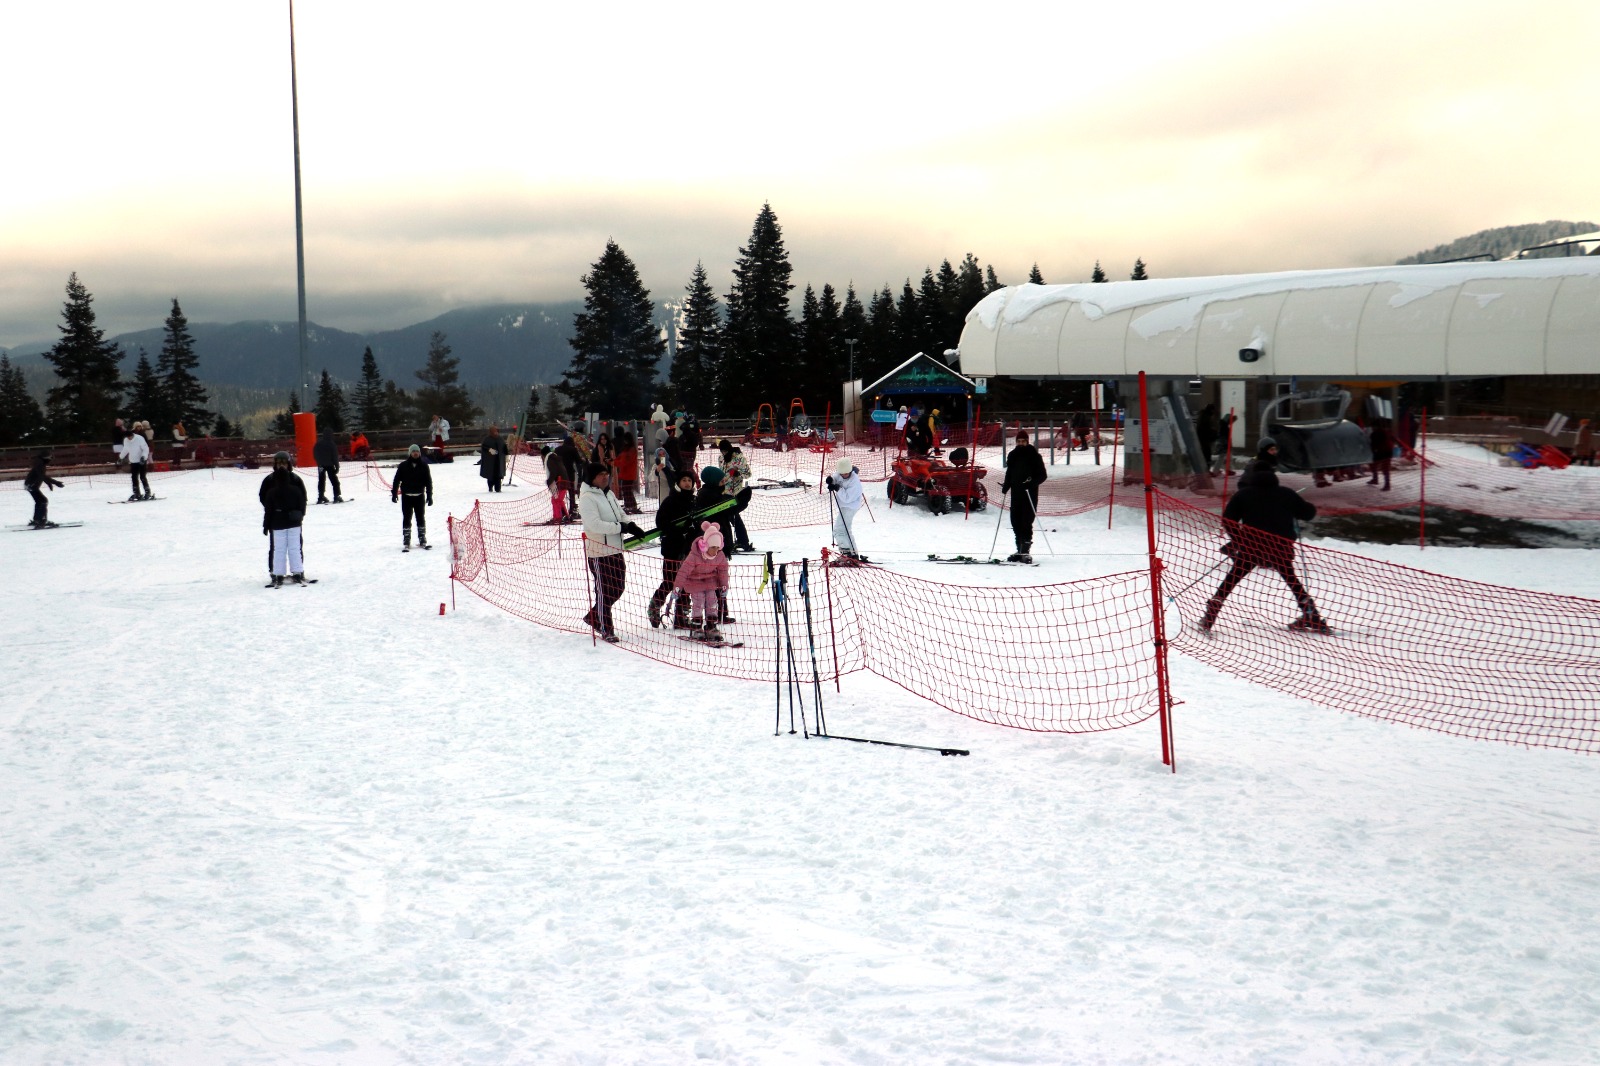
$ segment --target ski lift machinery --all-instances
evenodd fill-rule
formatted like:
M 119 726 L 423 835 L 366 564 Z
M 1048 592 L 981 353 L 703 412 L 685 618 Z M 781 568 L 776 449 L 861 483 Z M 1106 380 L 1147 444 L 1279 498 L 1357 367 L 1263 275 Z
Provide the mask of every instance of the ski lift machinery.
M 1335 387 L 1325 387 L 1316 391 L 1286 393 L 1269 402 L 1263 412 L 1260 425 L 1261 435 L 1271 437 L 1277 442 L 1280 466 L 1289 471 L 1310 471 L 1363 465 L 1371 461 L 1370 444 L 1362 428 L 1344 418 L 1352 399 L 1349 392 Z M 1319 418 L 1294 418 L 1294 406 L 1321 406 L 1325 412 Z M 1284 413 L 1285 404 L 1290 405 L 1288 415 Z

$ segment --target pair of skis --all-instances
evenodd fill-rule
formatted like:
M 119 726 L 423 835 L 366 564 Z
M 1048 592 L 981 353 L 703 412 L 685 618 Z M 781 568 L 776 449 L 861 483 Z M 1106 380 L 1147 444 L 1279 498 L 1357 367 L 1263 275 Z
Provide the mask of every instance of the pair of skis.
M 1036 562 L 995 558 L 985 559 L 966 555 L 945 556 L 931 553 L 927 556 L 928 561 L 943 564 L 982 565 L 1039 566 Z
M 5 527 L 10 531 L 29 531 L 81 527 L 84 523 L 80 521 L 72 521 L 68 522 L 49 522 L 44 525 L 25 524 Z

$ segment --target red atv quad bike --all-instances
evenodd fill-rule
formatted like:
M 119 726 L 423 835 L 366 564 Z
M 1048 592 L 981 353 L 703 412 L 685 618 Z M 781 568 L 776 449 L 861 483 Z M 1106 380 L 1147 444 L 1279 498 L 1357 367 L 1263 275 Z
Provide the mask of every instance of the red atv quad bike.
M 987 475 L 986 467 L 969 465 L 967 449 L 958 447 L 950 452 L 949 461 L 933 457 L 898 457 L 893 462 L 893 474 L 887 485 L 887 494 L 894 505 L 906 505 L 914 495 L 926 496 L 930 511 L 935 514 L 944 514 L 954 510 L 982 511 L 987 506 L 988 493 L 982 479 Z

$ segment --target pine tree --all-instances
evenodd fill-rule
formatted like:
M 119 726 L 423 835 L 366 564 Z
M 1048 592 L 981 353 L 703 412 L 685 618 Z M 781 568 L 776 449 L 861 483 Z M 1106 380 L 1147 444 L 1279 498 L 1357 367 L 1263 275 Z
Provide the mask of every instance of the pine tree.
M 899 357 L 899 338 L 898 313 L 891 290 L 886 283 L 883 289 L 874 293 L 867 312 L 867 327 L 858 363 L 858 374 L 864 385 L 872 383 L 905 357 Z
M 73 272 L 67 284 L 60 339 L 44 356 L 53 366 L 61 384 L 49 390 L 47 396 L 48 419 L 55 439 L 63 441 L 98 439 L 109 432 L 117 415 L 123 390 L 117 365 L 125 355 L 119 346 L 105 340 L 103 331 L 96 326 L 91 295 Z
M 1041 285 L 1046 284 L 1038 265 L 1036 261 L 1032 267 L 1028 276 L 1028 284 Z
M 764 204 L 755 220 L 748 244 L 741 249 L 733 271 L 735 282 L 728 296 L 718 413 L 725 415 L 743 415 L 756 409 L 763 400 L 776 395 L 779 403 L 791 396 L 799 381 L 795 326 L 789 316 L 790 266 L 777 219 L 769 204 Z
M 380 428 L 398 428 L 424 425 L 432 416 L 420 416 L 418 406 L 414 397 L 398 387 L 392 379 L 386 379 L 383 385 Z
M 825 284 L 820 296 L 807 284 L 803 297 L 799 337 L 801 356 L 801 378 L 795 393 L 807 406 L 808 413 L 819 414 L 825 411 L 836 383 L 842 380 L 845 372 L 844 349 L 840 327 L 840 308 L 832 284 Z
M 165 421 L 168 414 L 165 393 L 160 380 L 151 365 L 144 349 L 140 347 L 129 400 L 129 408 L 135 420 L 147 420 L 159 435 L 172 423 Z
M 172 423 L 181 422 L 190 435 L 204 434 L 214 415 L 204 407 L 210 398 L 194 373 L 199 362 L 194 350 L 194 339 L 187 326 L 187 321 L 181 310 L 178 300 L 174 297 L 171 311 L 164 324 L 165 332 L 156 370 L 161 379 L 164 398 L 163 418 L 170 418 Z
M 216 438 L 227 438 L 239 435 L 242 431 L 242 427 L 237 427 L 227 419 L 225 415 L 218 413 L 211 431 Z
M 718 299 L 701 262 L 698 262 L 686 288 L 678 346 L 672 362 L 669 378 L 678 408 L 691 412 L 709 414 L 719 408 L 715 387 L 722 358 L 722 322 Z
M 558 387 L 576 411 L 598 411 L 608 418 L 638 417 L 647 412 L 654 393 L 657 366 L 666 348 L 654 320 L 649 291 L 644 288 L 634 262 L 614 241 L 609 239 L 601 256 L 580 279 L 587 290 L 583 311 L 574 316 L 574 336 L 568 341 L 575 354 Z
M 907 277 L 896 305 L 896 315 L 895 358 L 891 358 L 890 367 L 894 366 L 913 355 L 926 349 L 921 313 L 916 292 Z
M 321 374 L 314 410 L 319 434 L 325 429 L 341 432 L 345 431 L 347 404 L 341 387 L 333 381 L 325 367 Z
M 366 346 L 363 353 L 360 375 L 350 397 L 350 412 L 356 428 L 367 431 L 391 428 L 387 421 L 384 400 L 384 384 L 374 355 L 370 346 Z
M 986 295 L 1005 287 L 1003 283 L 999 280 L 992 265 L 985 268 L 984 278 L 985 294 Z
M 282 437 L 287 436 L 292 437 L 295 433 L 295 428 L 293 416 L 301 410 L 298 390 L 290 391 L 287 409 L 275 415 L 269 426 L 269 432 L 274 436 Z
M 982 300 L 989 290 L 986 288 L 984 274 L 976 258 L 969 251 L 963 260 L 958 270 L 957 293 L 956 301 L 959 319 L 964 324 L 966 315 Z
M 1097 259 L 1090 281 L 1094 283 L 1106 283 L 1108 278 Z
M 24 373 L 19 367 L 13 366 L 6 355 L 0 353 L 0 446 L 8 447 L 40 442 L 44 439 L 44 417 L 41 408 L 29 391 Z
M 928 267 L 919 286 L 917 303 L 919 315 L 920 336 L 917 348 L 936 359 L 943 360 L 945 349 L 955 347 L 959 335 L 950 335 L 947 326 L 943 294 L 932 269 Z
M 424 384 L 416 390 L 414 402 L 420 413 L 430 416 L 437 414 L 456 426 L 470 425 L 482 414 L 482 410 L 473 404 L 467 390 L 459 384 L 459 359 L 454 357 L 443 332 L 434 330 L 430 337 L 427 363 L 414 374 Z
M 867 356 L 866 350 L 869 340 L 868 330 L 869 326 L 867 312 L 851 283 L 847 287 L 845 298 L 840 314 L 840 326 L 841 342 L 852 339 L 857 342 L 852 346 L 846 346 L 845 362 L 846 380 L 853 370 L 856 377 L 861 378 Z
M 1137 281 L 1142 280 L 1148 280 L 1148 276 L 1145 263 L 1141 258 L 1137 258 L 1129 279 Z

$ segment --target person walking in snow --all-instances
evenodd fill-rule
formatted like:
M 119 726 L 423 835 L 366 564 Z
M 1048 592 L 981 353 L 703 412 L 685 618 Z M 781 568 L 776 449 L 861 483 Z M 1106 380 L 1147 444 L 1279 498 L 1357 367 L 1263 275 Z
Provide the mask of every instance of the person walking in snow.
M 552 518 L 545 524 L 552 525 L 560 524 L 565 520 L 570 473 L 559 449 L 545 445 L 541 445 L 541 456 L 545 465 L 546 477 L 546 485 L 552 508 Z
M 1009 501 L 1010 513 L 1016 548 L 1007 561 L 1030 563 L 1034 523 L 1037 516 L 1039 487 L 1048 479 L 1048 472 L 1041 454 L 1030 442 L 1026 430 L 1018 429 L 1015 438 L 1015 446 L 1006 460 L 1006 471 L 1002 486 L 1002 494 L 1014 492 Z
M 1215 594 L 1210 598 L 1198 628 L 1209 633 L 1227 597 L 1252 570 L 1263 567 L 1279 573 L 1293 594 L 1302 615 L 1289 626 L 1290 630 L 1324 633 L 1332 632 L 1294 570 L 1294 556 L 1299 522 L 1314 519 L 1317 507 L 1294 491 L 1278 483 L 1275 467 L 1277 448 L 1271 437 L 1263 437 L 1258 446 L 1258 456 L 1240 479 L 1239 491 L 1229 500 L 1223 512 L 1224 527 L 1231 539 L 1221 550 L 1233 559 L 1232 566 Z
M 694 525 L 691 518 L 695 509 L 694 479 L 685 471 L 677 471 L 675 485 L 660 503 L 655 514 L 655 528 L 660 531 L 659 541 L 662 560 L 662 580 L 653 594 L 647 611 L 652 627 L 660 628 L 666 598 L 673 593 L 678 570 L 694 541 Z M 687 628 L 689 621 L 687 597 L 678 596 L 675 602 L 674 628 Z
M 153 495 L 149 486 L 147 471 L 152 453 L 147 439 L 141 431 L 142 423 L 136 422 L 133 427 L 124 431 L 123 456 L 130 466 L 130 475 L 132 486 L 132 493 L 129 498 L 130 502 L 152 499 Z
M 845 557 L 857 560 L 863 560 L 853 533 L 853 523 L 857 513 L 865 503 L 864 488 L 851 460 L 842 456 L 837 462 L 835 471 L 826 476 L 826 485 L 834 501 L 833 540 Z
M 35 457 L 32 465 L 24 480 L 24 485 L 34 502 L 34 513 L 29 525 L 38 528 L 54 527 L 58 524 L 48 521 L 48 501 L 42 489 L 46 487 L 51 489 L 64 487 L 64 483 L 48 476 L 46 469 L 51 457 L 48 452 L 40 452 Z
M 716 522 L 704 521 L 701 525 L 701 532 L 677 572 L 675 583 L 681 594 L 689 597 L 692 607 L 691 624 L 699 638 L 711 642 L 721 642 L 718 620 L 724 615 L 729 582 L 727 557 L 722 551 L 724 541 Z
M 1369 485 L 1377 485 L 1380 472 L 1383 477 L 1382 491 L 1390 491 L 1390 484 L 1394 439 L 1387 419 L 1380 417 L 1373 420 L 1370 432 L 1371 460 Z
M 485 438 L 480 445 L 480 474 L 486 481 L 488 492 L 501 492 L 506 462 L 506 450 L 505 441 L 500 437 L 497 425 L 491 425 Z
M 343 503 L 338 475 L 339 463 L 338 449 L 331 429 L 324 429 L 313 447 L 313 457 L 318 469 L 318 483 L 316 503 L 320 505 L 329 503 L 326 493 L 327 482 L 331 480 L 333 491 L 333 503 Z
M 403 551 L 410 551 L 412 522 L 415 518 L 419 547 L 427 548 L 425 520 L 425 507 L 433 505 L 433 485 L 428 464 L 423 460 L 420 447 L 414 443 L 408 448 L 408 457 L 397 466 L 392 482 L 391 502 L 400 502 L 402 510 Z
M 625 589 L 626 569 L 624 554 L 625 536 L 643 536 L 643 530 L 625 517 L 620 503 L 610 491 L 610 471 L 596 462 L 587 468 L 584 487 L 579 496 L 579 511 L 583 521 L 585 553 L 592 579 L 593 601 L 584 618 L 585 623 L 599 632 L 601 639 L 611 643 L 618 643 L 613 623 L 612 608 Z
M 262 480 L 258 495 L 263 508 L 263 533 L 269 537 L 269 571 L 273 588 L 282 587 L 286 578 L 297 584 L 306 584 L 303 559 L 302 525 L 307 507 L 307 492 L 304 482 L 294 470 L 288 451 L 279 451 L 273 457 L 273 471 Z

